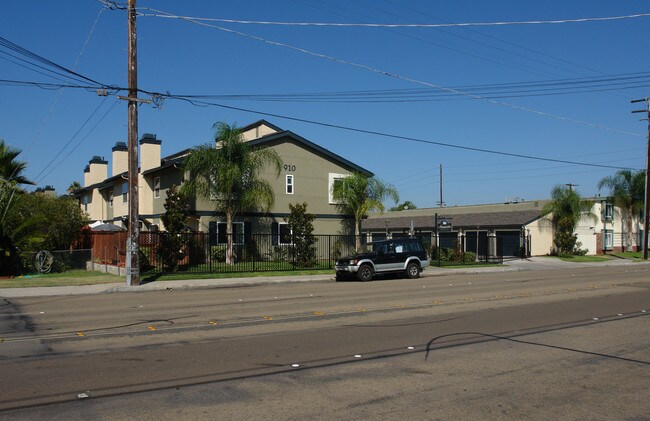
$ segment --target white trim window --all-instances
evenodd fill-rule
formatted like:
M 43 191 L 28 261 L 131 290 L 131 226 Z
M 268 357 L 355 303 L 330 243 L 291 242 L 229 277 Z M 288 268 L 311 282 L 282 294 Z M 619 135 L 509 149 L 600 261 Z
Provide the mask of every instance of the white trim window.
M 278 245 L 292 245 L 292 231 L 289 227 L 289 224 L 284 222 L 278 222 Z
M 613 230 L 603 230 L 603 250 L 609 250 L 607 251 L 613 250 L 614 238 L 614 234 Z
M 122 201 L 123 203 L 127 203 L 128 201 L 128 185 L 125 181 L 125 183 L 122 183 L 121 187 Z
M 328 196 L 329 204 L 337 204 L 340 202 L 335 201 L 333 197 L 333 191 L 335 183 L 349 176 L 349 174 L 345 174 L 329 173 L 328 178 Z
M 607 221 L 612 221 L 613 219 L 614 213 L 614 209 L 613 204 L 609 203 L 605 203 L 603 213 L 603 218 Z
M 111 189 L 109 192 L 108 202 L 109 208 L 113 208 L 114 202 L 114 193 Z
M 286 194 L 294 194 L 294 175 L 286 175 L 286 185 L 285 190 Z
M 160 177 L 155 177 L 153 182 L 154 190 L 154 198 L 160 198 Z
M 84 207 L 84 211 L 88 211 L 88 204 L 91 203 L 91 198 L 90 194 L 88 194 L 83 196 L 82 201 Z
M 233 245 L 244 245 L 244 231 L 245 229 L 244 222 L 232 222 L 232 227 Z M 217 222 L 217 244 L 227 244 L 227 226 L 226 222 Z

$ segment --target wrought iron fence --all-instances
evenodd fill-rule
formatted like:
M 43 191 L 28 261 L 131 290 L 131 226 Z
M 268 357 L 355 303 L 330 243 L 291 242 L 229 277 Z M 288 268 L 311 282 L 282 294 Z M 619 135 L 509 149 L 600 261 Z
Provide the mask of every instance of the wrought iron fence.
M 232 253 L 228 252 L 228 237 L 221 236 L 218 238 L 202 232 L 188 232 L 180 234 L 171 240 L 166 232 L 150 232 L 141 234 L 140 243 L 140 265 L 142 275 L 173 272 L 188 273 L 225 273 L 333 269 L 336 259 L 354 252 L 355 236 L 329 235 L 313 235 L 300 238 L 293 236 L 280 237 L 276 234 L 256 234 L 232 235 Z M 116 248 L 116 261 L 121 261 L 120 250 Z M 115 246 L 105 246 L 107 251 Z
M 512 235 L 488 235 L 487 231 L 471 234 L 459 235 L 455 233 L 446 233 L 434 234 L 431 238 L 429 252 L 432 264 L 438 266 L 462 264 L 491 263 L 499 264 L 508 259 L 529 257 L 531 253 L 531 236 L 513 231 Z

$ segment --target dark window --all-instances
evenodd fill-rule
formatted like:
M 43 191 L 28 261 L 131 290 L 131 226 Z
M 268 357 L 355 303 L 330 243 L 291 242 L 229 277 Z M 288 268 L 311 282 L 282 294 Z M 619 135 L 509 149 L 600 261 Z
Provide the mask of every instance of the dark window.
M 232 230 L 233 244 L 244 244 L 244 222 L 234 222 L 232 225 Z M 217 222 L 217 240 L 218 244 L 227 244 L 227 224 L 224 222 Z

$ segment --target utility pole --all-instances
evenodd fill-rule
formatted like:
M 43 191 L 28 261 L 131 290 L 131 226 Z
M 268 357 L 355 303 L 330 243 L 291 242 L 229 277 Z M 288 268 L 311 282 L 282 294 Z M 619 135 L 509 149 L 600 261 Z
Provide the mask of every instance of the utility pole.
M 646 113 L 646 118 L 642 120 L 648 121 L 648 132 L 646 144 L 646 166 L 645 170 L 646 174 L 645 185 L 644 208 L 643 256 L 644 261 L 648 259 L 648 241 L 649 213 L 650 183 L 650 173 L 649 169 L 650 159 L 650 98 L 644 98 L 642 99 L 637 99 L 630 101 L 633 103 L 646 102 L 646 110 L 635 110 L 631 113 Z
M 139 209 L 138 176 L 138 154 L 137 150 L 138 134 L 138 103 L 137 96 L 138 92 L 137 81 L 137 43 L 136 20 L 136 0 L 128 0 L 128 118 L 128 237 L 126 247 L 127 252 L 126 261 L 126 286 L 140 286 L 139 260 Z
M 577 187 L 580 185 L 569 183 L 564 184 L 569 187 L 569 190 L 573 190 L 573 187 Z
M 440 164 L 439 174 L 439 178 L 440 184 L 439 182 L 440 196 L 439 207 L 443 208 L 442 207 L 444 206 L 443 197 L 443 173 L 442 164 Z

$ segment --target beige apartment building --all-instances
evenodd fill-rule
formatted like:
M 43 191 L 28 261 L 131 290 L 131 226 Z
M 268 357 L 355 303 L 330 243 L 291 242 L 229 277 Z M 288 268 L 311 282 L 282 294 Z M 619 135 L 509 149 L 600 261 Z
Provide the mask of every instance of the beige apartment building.
M 264 213 L 254 210 L 239 214 L 234 224 L 234 233 L 281 233 L 287 230 L 284 219 L 289 215 L 289 203 L 308 203 L 307 211 L 315 215 L 314 234 L 328 234 L 347 233 L 346 229 L 351 223 L 351 218 L 339 212 L 331 194 L 334 181 L 356 171 L 372 177 L 371 172 L 324 148 L 292 132 L 284 130 L 264 120 L 260 120 L 241 129 L 243 138 L 253 148 L 269 147 L 275 149 L 282 160 L 282 173 L 278 178 L 271 168 L 263 170 L 262 175 L 273 187 L 275 202 L 269 212 Z M 89 215 L 91 220 L 108 222 L 125 227 L 128 213 L 127 147 L 124 142 L 118 142 L 112 149 L 110 178 L 108 172 L 109 162 L 98 155 L 92 158 L 84 171 L 84 187 L 75 193 L 82 207 Z M 181 168 L 184 159 L 192 150 L 186 149 L 165 157 L 161 157 L 162 141 L 152 134 L 144 134 L 140 140 L 139 197 L 139 209 L 142 231 L 164 229 L 161 218 L 168 189 L 173 185 L 180 186 L 184 176 Z M 225 231 L 224 215 L 215 212 L 214 204 L 208 201 L 192 198 L 190 202 L 190 214 L 186 226 L 197 231 Z
M 549 200 L 538 200 L 530 201 L 516 200 L 505 203 L 417 209 L 371 215 L 362 224 L 363 233 L 369 241 L 412 234 L 420 236 L 426 244 L 436 244 L 441 247 L 454 249 L 461 248 L 465 251 L 479 252 L 481 255 L 516 256 L 528 255 L 537 256 L 550 254 L 554 248 L 553 241 L 554 230 L 550 220 L 551 215 L 543 216 L 542 209 Z M 586 199 L 593 203 L 591 210 L 584 212 L 574 232 L 581 249 L 586 249 L 589 255 L 624 251 L 629 243 L 635 251 L 642 248 L 643 225 L 639 215 L 634 215 L 632 235 L 625 233 L 627 212 L 615 206 L 605 197 L 595 197 Z M 436 214 L 439 228 L 439 239 L 436 233 Z

